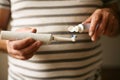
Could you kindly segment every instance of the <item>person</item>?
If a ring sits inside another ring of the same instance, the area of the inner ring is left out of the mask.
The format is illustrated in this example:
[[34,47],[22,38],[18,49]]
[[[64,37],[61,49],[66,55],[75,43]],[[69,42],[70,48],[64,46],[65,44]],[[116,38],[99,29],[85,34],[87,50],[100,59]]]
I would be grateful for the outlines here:
[[12,28],[10,29],[16,31],[23,32],[42,33],[42,34],[46,33],[50,33],[56,35],[68,37],[74,34],[64,30],[60,32],[59,27],[74,26],[81,23],[86,24],[86,23],[90,23],[90,27],[88,33],[85,32],[81,33],[73,33],[77,35],[77,41],[73,43],[74,42],[66,41],[68,42],[63,41],[59,42],[54,41],[49,44],[45,45],[40,41],[37,41],[31,38],[27,38],[20,40],[14,40],[10,41],[6,40],[0,40],[0,49],[4,51],[8,52],[9,66],[9,72],[8,79],[11,80],[99,80],[101,79],[100,74],[100,70],[102,62],[102,52],[100,48],[100,43],[99,39],[101,35],[109,36],[110,37],[117,36],[119,33],[119,22],[118,9],[116,4],[114,0],[79,0],[0,0],[0,29],[2,30],[6,30],[7,28],[8,23],[10,22]]

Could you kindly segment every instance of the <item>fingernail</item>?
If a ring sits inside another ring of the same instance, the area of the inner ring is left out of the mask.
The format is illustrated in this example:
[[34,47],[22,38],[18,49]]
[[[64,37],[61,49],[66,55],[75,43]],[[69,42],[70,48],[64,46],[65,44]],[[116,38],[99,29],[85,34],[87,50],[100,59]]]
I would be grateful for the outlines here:
[[89,32],[89,36],[92,36],[93,32]]
[[96,40],[92,37],[91,40],[94,41]]
[[92,39],[93,42],[94,40],[94,38],[90,38]]

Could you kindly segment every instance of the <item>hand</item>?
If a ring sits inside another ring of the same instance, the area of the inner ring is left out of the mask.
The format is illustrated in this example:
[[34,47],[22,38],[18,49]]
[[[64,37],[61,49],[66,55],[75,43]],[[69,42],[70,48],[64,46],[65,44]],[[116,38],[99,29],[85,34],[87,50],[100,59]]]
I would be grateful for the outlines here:
[[[25,60],[31,58],[40,46],[41,46],[42,42],[38,41],[33,40],[35,39],[29,38],[24,38],[26,39],[11,41],[7,41],[7,50],[10,56],[11,56],[18,59]],[[36,29],[30,28],[21,28],[23,29],[19,29],[15,31],[24,32],[30,32],[35,33],[36,31]]]
[[111,36],[115,36],[117,33],[119,29],[119,23],[117,17],[117,16],[113,10],[109,8],[104,8],[102,9],[97,9],[87,20],[83,22],[83,24],[87,23],[91,23],[89,30],[89,35],[90,35],[92,40],[94,41],[98,39],[101,35]]

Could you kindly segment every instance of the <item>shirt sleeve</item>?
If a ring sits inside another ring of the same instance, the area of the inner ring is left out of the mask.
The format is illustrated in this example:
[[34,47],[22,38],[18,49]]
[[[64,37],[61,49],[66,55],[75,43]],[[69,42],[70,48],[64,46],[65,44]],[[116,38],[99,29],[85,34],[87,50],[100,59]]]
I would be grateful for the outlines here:
[[10,1],[8,0],[0,0],[0,8],[3,8],[10,9]]
[[110,4],[117,2],[117,0],[102,0],[105,5]]

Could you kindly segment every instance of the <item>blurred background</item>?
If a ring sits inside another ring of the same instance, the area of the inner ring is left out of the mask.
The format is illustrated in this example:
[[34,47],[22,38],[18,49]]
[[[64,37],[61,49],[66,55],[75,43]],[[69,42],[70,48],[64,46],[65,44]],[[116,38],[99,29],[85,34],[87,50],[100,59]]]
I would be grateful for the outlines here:
[[[120,80],[120,36],[119,36],[115,38],[111,38],[105,37],[103,36],[101,40],[103,52],[103,71],[102,69],[103,73],[102,71],[103,80]],[[7,74],[8,74],[7,70],[8,66],[7,61],[7,54],[1,54],[1,51],[0,54],[0,80],[7,80]],[[119,4],[120,6],[120,0],[118,0]]]

